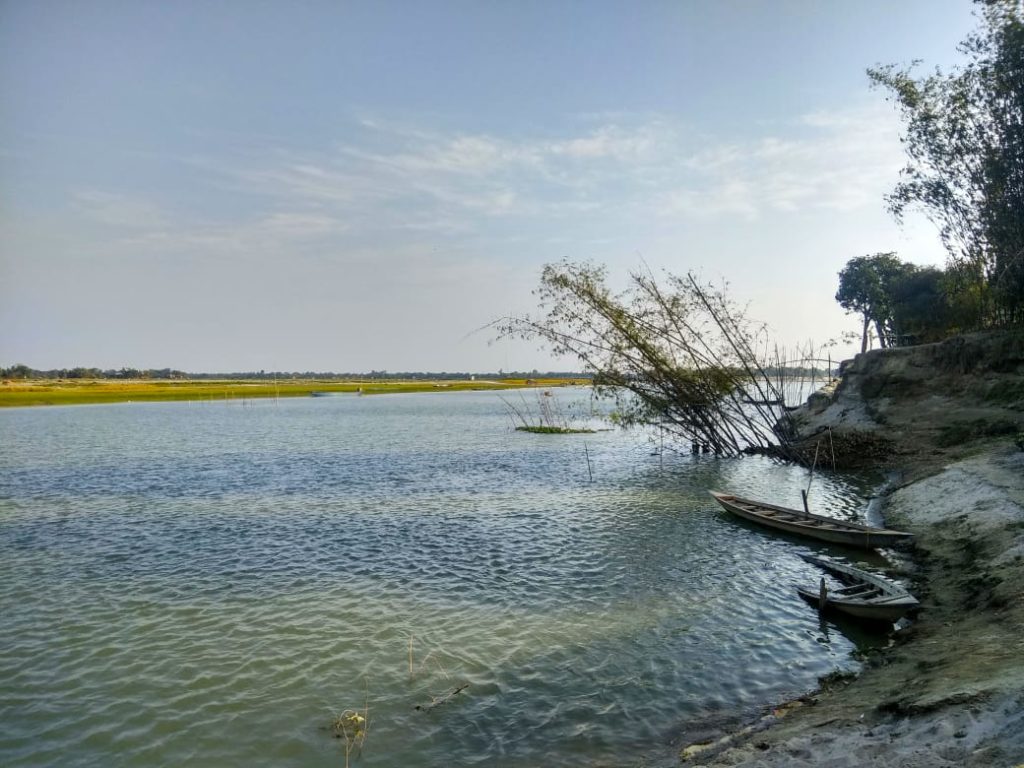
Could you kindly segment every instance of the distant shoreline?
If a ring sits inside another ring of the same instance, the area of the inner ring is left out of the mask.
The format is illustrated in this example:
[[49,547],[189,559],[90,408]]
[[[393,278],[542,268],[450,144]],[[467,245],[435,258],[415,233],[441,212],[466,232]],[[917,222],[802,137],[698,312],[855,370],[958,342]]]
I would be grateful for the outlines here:
[[264,380],[131,380],[109,379],[11,380],[0,385],[0,408],[113,403],[136,401],[224,401],[286,397],[308,397],[316,393],[347,393],[369,395],[397,393],[501,390],[544,388],[591,384],[590,379],[558,378],[539,378],[535,379],[437,380],[291,380],[277,382]]

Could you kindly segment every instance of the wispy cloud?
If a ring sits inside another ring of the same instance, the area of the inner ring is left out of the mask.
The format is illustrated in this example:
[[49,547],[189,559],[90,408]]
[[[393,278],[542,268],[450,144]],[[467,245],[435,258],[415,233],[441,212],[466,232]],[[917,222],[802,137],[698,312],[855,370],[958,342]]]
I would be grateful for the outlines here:
[[799,211],[849,212],[867,206],[876,206],[903,164],[894,116],[878,108],[853,108],[834,112],[821,112],[799,116],[784,128],[787,136],[766,135],[743,142],[707,146],[689,157],[684,164],[693,174],[663,196],[659,210],[666,216],[692,215],[704,217],[735,213],[748,218]]
[[760,135],[728,139],[700,136],[689,125],[654,116],[596,126],[572,136],[514,138],[481,134],[431,132],[418,127],[363,121],[363,128],[372,130],[365,143],[351,140],[327,152],[260,169],[241,172],[247,183],[284,202],[333,207],[362,216],[369,210],[390,227],[408,211],[428,212],[449,230],[455,220],[470,230],[481,217],[558,217],[571,214],[653,210],[671,216],[762,215],[794,210],[849,210],[878,203],[880,189],[890,182],[901,163],[894,119],[880,109],[853,108],[797,116],[787,125],[766,126]]
[[75,206],[92,219],[123,228],[133,245],[177,242],[224,252],[282,250],[357,241],[362,245],[381,237],[393,242],[424,237],[498,237],[492,225],[517,226],[548,243],[562,222],[572,221],[577,232],[589,222],[657,223],[667,218],[680,220],[740,217],[746,220],[807,211],[847,212],[877,204],[902,163],[894,118],[877,108],[852,108],[795,116],[789,123],[757,126],[757,130],[724,138],[699,135],[690,125],[658,116],[616,116],[616,121],[557,136],[515,137],[432,130],[368,118],[351,127],[346,140],[319,151],[274,150],[201,169],[224,192],[249,201],[237,208],[251,213],[223,220],[196,217],[188,222],[174,219],[150,203],[113,192],[86,190],[75,194]]

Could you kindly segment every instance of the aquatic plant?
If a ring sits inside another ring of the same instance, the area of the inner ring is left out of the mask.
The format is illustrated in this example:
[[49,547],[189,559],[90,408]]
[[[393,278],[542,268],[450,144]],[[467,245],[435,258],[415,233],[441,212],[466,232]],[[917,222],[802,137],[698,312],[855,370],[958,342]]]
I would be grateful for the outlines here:
[[574,426],[575,416],[565,411],[560,402],[550,389],[537,392],[536,406],[531,406],[520,392],[520,404],[507,398],[501,397],[516,431],[538,434],[582,434],[593,433],[598,430],[580,426]]
[[355,750],[358,756],[361,751],[368,732],[368,705],[364,705],[362,712],[350,709],[346,709],[337,716],[332,723],[331,728],[335,738],[344,739],[345,743],[345,767],[349,768],[351,755]]

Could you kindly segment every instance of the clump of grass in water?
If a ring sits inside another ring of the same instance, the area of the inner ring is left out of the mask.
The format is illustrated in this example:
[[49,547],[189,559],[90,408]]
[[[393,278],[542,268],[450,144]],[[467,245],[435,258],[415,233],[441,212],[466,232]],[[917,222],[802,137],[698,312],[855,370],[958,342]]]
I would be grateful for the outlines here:
[[368,732],[368,705],[364,704],[362,712],[350,709],[345,710],[336,717],[331,726],[335,738],[344,739],[345,743],[345,767],[349,768],[352,752],[355,751],[360,754]]
[[596,430],[585,428],[576,428],[552,426],[540,425],[521,425],[514,428],[518,431],[540,434],[591,434],[596,432]]
[[539,434],[589,434],[598,431],[590,428],[572,426],[568,417],[550,389],[537,392],[537,405],[535,410],[521,394],[522,403],[518,405],[505,398],[501,398],[517,431]]

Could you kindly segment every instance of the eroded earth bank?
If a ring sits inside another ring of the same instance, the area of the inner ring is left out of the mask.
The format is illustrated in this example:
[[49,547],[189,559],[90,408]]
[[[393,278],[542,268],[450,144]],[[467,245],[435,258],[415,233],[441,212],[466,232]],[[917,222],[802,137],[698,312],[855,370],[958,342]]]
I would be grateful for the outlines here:
[[713,766],[899,766],[903,768],[954,766],[1016,766],[1024,763],[1024,368],[1024,333],[977,334],[927,346],[867,352],[848,364],[834,389],[815,397],[795,416],[799,434],[810,445],[831,428],[838,466],[875,464],[892,473],[882,506],[886,524],[916,534],[910,578],[923,607],[910,626],[893,634],[890,646],[870,655],[857,679],[823,684],[822,689],[719,741],[683,750],[683,764]]

